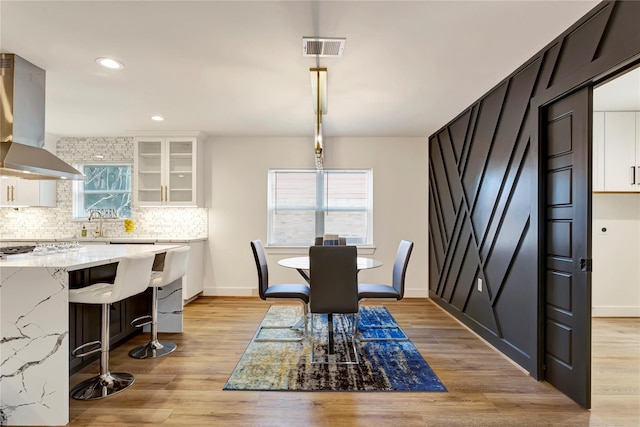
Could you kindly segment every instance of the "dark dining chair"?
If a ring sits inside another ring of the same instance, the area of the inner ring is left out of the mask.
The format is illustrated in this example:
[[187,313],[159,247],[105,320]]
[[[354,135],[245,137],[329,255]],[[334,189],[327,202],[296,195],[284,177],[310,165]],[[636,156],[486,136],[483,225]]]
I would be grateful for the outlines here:
[[[319,237],[315,237],[314,244],[315,245],[323,245],[323,237],[321,236]],[[338,240],[339,241],[338,245],[342,246],[346,245],[346,237],[339,237]]]
[[[258,285],[259,295],[262,300],[277,299],[292,299],[299,300],[302,304],[302,321],[304,324],[304,334],[307,335],[307,315],[310,296],[310,290],[308,285],[304,284],[280,284],[269,286],[268,269],[266,255],[261,240],[257,239],[250,242],[256,264],[258,275]],[[286,338],[278,339],[259,339],[260,330],[256,335],[256,341],[300,341],[301,338],[290,339]],[[289,327],[276,326],[261,326],[260,329],[294,329],[298,326],[299,322]]]
[[358,283],[358,297],[360,301],[368,298],[378,298],[400,300],[404,298],[405,280],[406,272],[410,256],[412,252],[413,242],[405,240],[401,240],[397,252],[393,268],[392,285],[363,283]]
[[349,345],[345,343],[345,351],[346,361],[330,361],[331,356],[327,356],[326,361],[316,361],[315,356],[315,344],[313,338],[310,343],[311,351],[311,363],[359,364],[359,358],[356,346],[356,333],[358,308],[357,267],[357,248],[353,246],[311,246],[309,250],[310,282],[310,291],[311,335],[314,339],[314,324],[316,314],[326,314],[328,321],[327,331],[328,335],[328,344],[327,355],[333,353],[334,341],[333,314],[352,315],[351,323],[347,325],[349,330],[345,331],[349,339],[353,352],[353,358],[349,353]]
[[361,283],[358,286],[358,296],[360,300],[367,298],[389,298],[397,300],[401,300],[404,295],[405,281],[406,271],[413,246],[413,242],[405,240],[401,240],[397,252],[393,268],[392,285]]

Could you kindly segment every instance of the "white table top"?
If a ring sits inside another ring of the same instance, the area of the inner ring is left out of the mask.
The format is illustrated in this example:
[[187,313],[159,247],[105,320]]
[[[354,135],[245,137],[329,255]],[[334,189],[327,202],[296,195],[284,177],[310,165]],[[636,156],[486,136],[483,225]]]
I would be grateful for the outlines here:
[[[286,258],[278,261],[278,264],[284,267],[297,269],[302,270],[309,270],[309,256],[303,256],[301,257]],[[362,257],[357,257],[357,269],[360,270],[376,268],[381,266],[384,264],[382,262],[374,259]]]
[[126,256],[142,253],[162,253],[168,250],[179,247],[184,245],[176,244],[155,245],[153,244],[121,244],[117,245],[82,245],[78,251],[70,251],[38,256],[31,253],[10,256],[5,259],[0,259],[0,268],[16,267],[47,268],[63,268],[71,271],[89,267],[117,262],[122,258]]

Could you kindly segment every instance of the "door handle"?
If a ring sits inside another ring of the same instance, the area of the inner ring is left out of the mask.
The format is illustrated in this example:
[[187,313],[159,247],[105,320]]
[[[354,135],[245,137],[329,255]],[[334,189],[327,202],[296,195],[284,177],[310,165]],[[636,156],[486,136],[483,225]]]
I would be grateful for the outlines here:
[[14,202],[15,201],[15,197],[14,190],[15,192],[15,188],[12,184],[11,189],[11,202]]
[[631,185],[635,185],[636,183],[636,178],[635,167],[633,166],[631,166],[630,175],[630,183]]
[[580,271],[585,272],[591,272],[592,270],[592,259],[579,258],[579,262],[580,266]]

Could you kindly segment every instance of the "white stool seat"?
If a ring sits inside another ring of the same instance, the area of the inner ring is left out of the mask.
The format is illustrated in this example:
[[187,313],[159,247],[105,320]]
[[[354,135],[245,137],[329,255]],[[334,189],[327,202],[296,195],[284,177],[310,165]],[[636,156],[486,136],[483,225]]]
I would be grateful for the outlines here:
[[109,303],[113,303],[111,295],[112,293],[113,284],[107,283],[99,283],[78,289],[73,289],[69,291],[69,301],[73,303],[94,304]]
[[130,356],[138,359],[155,358],[164,356],[176,350],[177,347],[175,343],[164,341],[159,341],[157,334],[157,291],[159,287],[168,285],[186,275],[190,246],[183,246],[178,248],[167,251],[165,256],[163,270],[161,271],[154,271],[151,276],[148,286],[153,289],[152,300],[152,311],[150,316],[147,315],[132,321],[132,325],[137,326],[151,325],[150,332],[150,339],[147,344],[136,347],[129,352]]
[[73,303],[96,304],[112,304],[145,291],[148,286],[151,277],[154,254],[138,254],[122,258],[119,262],[117,268],[114,283],[98,283],[83,288],[70,290],[69,293],[69,301]]
[[[151,272],[155,255],[151,254],[138,254],[122,258],[118,264],[114,283],[99,283],[79,289],[69,290],[69,299],[70,303],[97,304],[102,305],[102,314],[101,337],[100,341],[86,343],[73,350],[72,354],[80,358],[101,351],[100,366],[100,374],[78,384],[71,389],[70,394],[73,398],[81,400],[92,400],[99,399],[119,393],[133,384],[134,376],[127,373],[109,373],[109,332],[111,304],[122,300],[145,291],[151,278]],[[88,346],[92,349],[82,353]]]
[[151,276],[150,287],[158,287],[165,286],[184,276],[187,272],[188,258],[190,250],[190,246],[183,246],[181,247],[167,251],[162,271],[154,271]]

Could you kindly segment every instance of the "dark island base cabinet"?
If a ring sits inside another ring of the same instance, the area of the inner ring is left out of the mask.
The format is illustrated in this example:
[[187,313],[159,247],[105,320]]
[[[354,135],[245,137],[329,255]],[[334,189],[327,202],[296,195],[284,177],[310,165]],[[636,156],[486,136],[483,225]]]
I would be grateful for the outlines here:
[[[130,324],[133,319],[150,313],[151,301],[151,288],[142,293],[111,305],[110,322],[110,348],[114,348],[141,332],[142,328],[134,328]],[[101,306],[96,304],[79,304],[69,303],[69,348],[72,350],[81,345],[93,341],[99,341],[101,332]],[[69,272],[69,289],[75,289],[102,282],[114,282],[117,264],[115,263]],[[69,366],[70,374],[77,372],[86,366],[99,359],[100,353],[98,352],[87,357],[77,358],[69,354]]]

